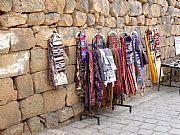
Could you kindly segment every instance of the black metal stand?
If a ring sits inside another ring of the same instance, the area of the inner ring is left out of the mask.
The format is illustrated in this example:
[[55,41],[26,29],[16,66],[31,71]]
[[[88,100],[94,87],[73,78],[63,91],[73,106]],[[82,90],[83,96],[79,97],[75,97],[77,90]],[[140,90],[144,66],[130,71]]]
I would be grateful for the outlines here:
[[83,116],[94,118],[98,119],[97,120],[97,124],[100,125],[100,117],[98,116],[96,116],[93,114],[83,112],[83,113],[80,114],[80,120],[83,120]]

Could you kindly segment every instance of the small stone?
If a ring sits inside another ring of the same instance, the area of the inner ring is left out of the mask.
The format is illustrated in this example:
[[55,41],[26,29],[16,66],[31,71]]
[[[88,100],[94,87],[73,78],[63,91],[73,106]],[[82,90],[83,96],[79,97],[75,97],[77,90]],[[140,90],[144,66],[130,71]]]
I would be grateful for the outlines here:
[[158,4],[154,4],[150,6],[150,10],[152,15],[152,17],[159,17],[160,15],[160,6]]
[[23,14],[11,12],[12,13],[6,13],[2,15],[1,16],[0,20],[1,26],[6,27],[11,27],[19,25],[25,24],[27,19],[27,15],[25,14]]
[[5,130],[0,134],[4,135],[22,135],[23,133],[23,123],[20,123],[20,124],[12,126]]
[[64,10],[66,2],[66,0],[56,0],[58,7],[57,5],[58,9],[58,13],[62,14]]
[[27,123],[29,128],[31,132],[31,133],[35,133],[40,131],[44,129],[44,127],[42,123],[41,122],[39,117],[33,117],[29,119],[28,118]]
[[127,15],[125,16],[124,17],[124,23],[127,25],[129,25],[131,21],[130,17]]
[[110,4],[110,15],[117,18],[119,15],[120,11],[120,7],[118,7],[122,4],[120,4],[120,0],[114,0],[116,1],[112,1],[114,2]]
[[131,3],[131,7],[129,12],[129,16],[138,16],[142,14],[142,6],[141,2],[136,1],[132,1]]
[[57,23],[58,26],[72,26],[73,22],[72,16],[68,14],[61,14],[60,17],[59,21]]
[[167,0],[169,6],[175,6],[176,4],[176,0]]
[[76,2],[76,6],[75,9],[78,10],[82,12],[88,13],[89,8],[89,4],[88,0],[79,0]]
[[36,94],[20,101],[20,107],[22,114],[22,120],[24,120],[28,118],[31,118],[32,117],[43,113],[43,100],[42,95],[38,94]]
[[66,5],[65,6],[64,13],[73,13],[76,5],[76,1],[74,0],[66,0]]
[[104,22],[105,24],[104,20],[104,16],[100,16],[98,21],[98,25],[104,26]]
[[86,22],[87,18],[86,14],[79,11],[75,11],[72,16],[73,16],[73,18],[74,24],[73,22],[74,26],[83,26]]
[[130,18],[131,20],[130,24],[134,26],[137,26],[138,23],[136,17],[132,17]]
[[145,24],[145,16],[143,15],[141,15],[137,17],[137,20],[138,24],[143,25]]
[[58,5],[56,0],[43,0],[43,2],[46,8],[45,7],[45,11],[46,13],[51,12],[57,12],[58,10],[58,6],[60,5]]
[[18,124],[20,123],[21,119],[21,113],[19,109],[19,105],[18,102],[14,101],[12,102],[11,102],[3,106],[0,106],[0,130],[4,130],[13,125]]
[[63,122],[74,116],[73,111],[74,110],[70,107],[66,107],[62,108],[62,109],[58,111],[59,115],[59,121],[62,122]]
[[105,18],[105,26],[114,27],[116,27],[116,19],[114,17],[108,16],[110,17]]
[[101,15],[108,16],[109,14],[109,4],[108,0],[103,0],[102,5],[102,11],[100,13]]
[[75,70],[75,65],[67,65],[66,68],[67,75],[67,79],[69,84],[74,82],[75,80],[75,72],[76,68]]
[[129,11],[131,7],[131,5],[129,1],[124,1],[120,0],[120,3],[119,8],[120,6],[119,12],[119,16],[123,16],[122,17],[128,14]]
[[90,26],[94,25],[95,23],[95,16],[92,14],[87,14],[87,25]]
[[61,16],[57,13],[50,13],[45,15],[45,19],[44,24],[49,25],[51,25],[59,21],[60,17]]
[[1,0],[0,7],[0,11],[7,12],[9,12],[11,10],[12,6],[12,0]]
[[124,18],[122,18],[118,17],[117,20],[117,28],[123,28],[124,26]]
[[157,23],[157,18],[152,18],[151,25],[156,25]]
[[90,13],[97,13],[101,12],[102,8],[102,0],[95,1],[93,0],[89,0],[89,5]]
[[11,38],[10,40],[12,33],[9,32],[11,31],[1,31],[0,29],[0,54],[7,54],[9,52],[10,46],[10,42]]
[[83,112],[84,110],[84,105],[81,103],[79,102],[74,105],[72,107],[74,115],[75,116],[76,116]]
[[64,107],[65,105],[66,89],[63,87],[59,87],[59,88],[55,90],[51,90],[43,93],[42,96],[43,94],[44,104],[44,112],[50,112],[55,111]]
[[27,97],[33,95],[33,83],[32,78],[30,74],[26,74],[26,75],[16,77],[15,79],[15,83],[18,93],[18,99],[26,98]]
[[27,22],[28,26],[39,25],[43,24],[45,20],[45,16],[43,12],[39,12],[35,13],[31,13],[27,15]]

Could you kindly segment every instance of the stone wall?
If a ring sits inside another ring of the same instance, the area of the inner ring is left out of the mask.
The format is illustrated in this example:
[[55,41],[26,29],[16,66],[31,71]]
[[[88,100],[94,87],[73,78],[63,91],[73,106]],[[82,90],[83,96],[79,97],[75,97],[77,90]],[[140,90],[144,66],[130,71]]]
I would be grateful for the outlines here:
[[[0,3],[0,84],[0,134],[5,135],[20,135],[23,133],[27,135],[41,130],[45,127],[49,128],[54,127],[72,117],[76,116],[83,111],[83,106],[77,101],[79,100],[76,94],[74,76],[75,76],[76,52],[76,42],[75,35],[80,29],[86,34],[88,43],[91,43],[91,36],[97,32],[102,32],[107,38],[107,34],[111,29],[117,32],[130,32],[135,29],[139,30],[143,35],[147,28],[158,27],[160,34],[160,38],[162,50],[162,58],[163,60],[175,57],[174,36],[180,35],[180,0],[93,0],[1,0]],[[44,40],[45,36],[52,32],[52,31],[56,30],[63,36],[66,55],[66,68],[69,84],[63,87],[58,87],[56,90],[48,84],[47,77],[47,71],[48,67],[47,62],[47,41]],[[148,78],[148,70],[146,65],[145,70],[147,80]]]

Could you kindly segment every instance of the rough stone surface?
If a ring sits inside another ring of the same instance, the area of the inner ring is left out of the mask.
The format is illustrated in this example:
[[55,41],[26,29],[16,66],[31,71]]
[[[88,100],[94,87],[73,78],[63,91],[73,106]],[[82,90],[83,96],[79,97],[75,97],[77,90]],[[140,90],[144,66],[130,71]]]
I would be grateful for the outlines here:
[[74,116],[73,113],[73,111],[71,107],[65,107],[58,111],[59,113],[59,121],[62,122],[63,122]]
[[44,24],[49,25],[53,24],[59,21],[60,17],[61,16],[57,13],[50,13],[45,15],[45,19]]
[[5,54],[9,52],[10,46],[11,34],[13,34],[9,32],[11,31],[0,31],[0,54]]
[[114,17],[118,17],[120,12],[119,4],[120,6],[121,4],[120,0],[114,0],[116,1],[112,1],[114,2],[110,4],[110,15],[112,15]]
[[68,82],[70,85],[73,81],[74,83],[75,77],[75,65],[68,65],[66,66],[67,78]]
[[160,15],[160,6],[158,4],[154,4],[150,6],[150,10],[151,10],[152,17],[159,17]]
[[11,32],[14,35],[11,38],[11,51],[15,51],[26,50],[34,47],[35,45],[35,41],[33,33],[31,29],[29,28],[13,28],[12,27]]
[[8,13],[1,15],[0,20],[1,26],[6,27],[11,27],[19,25],[25,24],[27,19],[27,15],[25,14],[15,13],[11,12],[13,13]]
[[80,11],[83,12],[88,13],[89,9],[89,4],[88,0],[79,0],[76,2],[76,5],[75,9]]
[[29,61],[30,53],[27,51],[23,51],[21,52],[10,54],[4,55],[0,55],[0,78],[3,78],[16,76],[20,75],[25,74],[28,72],[29,72]]
[[102,5],[102,10],[100,14],[103,15],[108,16],[109,14],[109,4],[108,0],[103,0]]
[[31,118],[32,117],[43,113],[43,100],[42,95],[38,94],[36,94],[20,101],[20,107],[22,114],[22,120],[24,120],[28,118]]
[[124,26],[124,19],[119,17],[117,19],[117,28],[123,28]]
[[114,27],[116,27],[116,19],[114,17],[108,16],[110,17],[105,18],[105,26]]
[[33,83],[32,78],[30,74],[26,74],[26,75],[16,77],[14,82],[16,86],[18,93],[18,99],[26,98],[27,97],[33,95]]
[[87,14],[87,25],[90,26],[94,25],[95,23],[95,16],[92,14]]
[[74,105],[72,107],[74,115],[75,116],[76,116],[83,112],[84,110],[84,105],[81,103],[79,102]]
[[76,5],[76,1],[74,0],[66,0],[65,9],[64,8],[64,13],[73,13]]
[[47,57],[48,53],[47,50],[46,50],[39,48],[35,48],[31,50],[31,54],[30,65],[31,74],[32,73],[39,71],[42,71],[48,69],[48,55]]
[[44,105],[44,112],[50,112],[55,111],[64,107],[65,105],[66,89],[63,87],[61,87],[55,90],[51,90],[43,93]]
[[31,133],[27,124],[27,122],[22,123],[24,124],[23,130],[23,134],[21,135],[31,135]]
[[11,10],[12,6],[12,0],[1,0],[0,7],[0,11],[7,12]]
[[61,14],[60,17],[59,21],[57,23],[58,26],[72,26],[73,22],[72,16],[68,14]]
[[29,119],[28,118],[27,123],[29,128],[31,132],[31,133],[35,133],[41,131],[44,127],[42,123],[41,122],[39,117],[33,117]]
[[11,102],[3,106],[0,106],[0,130],[2,130],[6,129],[11,126],[17,124],[19,124],[21,120],[21,113],[19,109],[19,105],[18,102],[14,101],[12,102]]
[[93,0],[89,0],[89,8],[91,13],[94,13],[99,12],[97,13],[101,12],[102,8],[102,0],[95,1]]
[[131,7],[129,13],[130,16],[138,16],[142,14],[142,6],[141,2],[135,1],[131,3]]
[[76,64],[76,52],[77,46],[69,46],[71,47],[67,47],[66,46],[65,51],[67,55],[68,59],[65,61],[66,65],[75,64]]
[[120,0],[120,6],[119,4],[120,7],[119,12],[119,16],[124,16],[129,13],[130,7],[131,9],[131,4],[127,1],[122,1]]
[[74,24],[73,22],[74,26],[83,26],[86,22],[87,18],[86,14],[79,11],[75,11],[73,14],[73,16]]
[[45,91],[53,89],[53,86],[50,85],[48,81],[48,72],[46,71],[40,71],[42,72],[37,72],[33,74],[32,75],[33,82],[34,86],[35,93],[41,93]]
[[62,14],[64,10],[66,2],[66,0],[56,0],[58,7],[58,13],[61,13]]
[[44,23],[45,17],[44,13],[42,12],[38,12],[36,13],[32,13],[28,14],[27,19],[27,24],[30,26],[36,25],[40,25]]
[[46,8],[45,7],[45,11],[46,13],[51,12],[58,12],[58,5],[56,0],[43,0],[43,2]]
[[23,133],[23,123],[20,123],[20,124],[12,126],[1,133],[3,135],[22,135]]

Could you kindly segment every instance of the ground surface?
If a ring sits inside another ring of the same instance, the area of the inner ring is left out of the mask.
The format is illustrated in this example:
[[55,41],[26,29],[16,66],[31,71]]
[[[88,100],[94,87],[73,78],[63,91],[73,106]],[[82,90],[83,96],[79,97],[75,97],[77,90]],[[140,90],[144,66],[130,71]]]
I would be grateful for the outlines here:
[[100,125],[98,126],[95,119],[86,119],[82,121],[77,121],[66,126],[62,128],[50,129],[46,130],[38,135],[174,135],[172,134],[180,135],[180,96],[178,93],[178,89],[176,88],[161,87],[160,93],[155,90],[149,94],[147,94],[144,96],[136,98],[126,103],[133,106],[133,110],[131,114],[129,113],[128,108],[116,107],[114,111],[110,110],[105,112],[100,115]]

